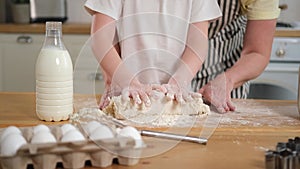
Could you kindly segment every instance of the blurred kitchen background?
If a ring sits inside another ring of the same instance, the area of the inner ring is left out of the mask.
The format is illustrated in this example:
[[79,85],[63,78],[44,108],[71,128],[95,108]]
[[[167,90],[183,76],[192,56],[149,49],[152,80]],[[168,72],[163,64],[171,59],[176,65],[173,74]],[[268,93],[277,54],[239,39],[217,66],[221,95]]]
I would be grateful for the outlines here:
[[[65,0],[67,5],[66,6],[67,15],[68,19],[67,22],[84,23],[90,23],[91,18],[88,13],[84,10],[83,5],[85,1],[86,0]],[[286,23],[295,23],[300,21],[300,11],[299,9],[300,5],[300,1],[298,0],[280,0],[280,5],[284,7],[278,20],[278,21]],[[0,0],[0,23],[9,22],[13,22],[11,11],[11,3],[16,0]],[[63,1],[61,0],[50,0],[53,1]],[[44,1],[42,0],[36,0],[39,1]],[[49,0],[43,0],[46,1],[51,1]]]
[[[90,15],[84,10],[83,6],[85,2],[85,0],[37,0],[37,2],[40,1],[51,1],[53,2],[60,3],[64,1],[66,2],[66,12],[67,18],[68,18],[66,22],[79,23],[90,23],[91,19]],[[0,23],[9,23],[13,22],[12,9],[12,3],[18,1],[18,0],[4,0],[0,0]],[[20,1],[22,1],[23,0],[19,0]]]
[[[90,36],[89,31],[90,29],[91,17],[85,10],[83,6],[86,0],[83,0],[0,0],[0,91],[33,92],[35,88],[34,64],[43,42],[44,38],[44,32],[42,24],[31,24],[32,18],[42,16],[46,17],[54,14],[58,14],[58,20],[60,19],[64,22],[63,26],[64,34],[63,38],[66,46],[70,53],[74,66],[79,55],[90,58],[83,58],[84,63],[76,66],[74,84],[75,92],[84,93],[103,92],[103,79],[100,72],[95,72],[95,67],[97,62],[91,53],[87,52],[84,47],[86,42]],[[298,82],[298,73],[300,62],[300,0],[280,0],[280,7],[282,10],[277,25],[277,30],[274,40],[270,63],[261,76],[251,81],[249,98],[268,99],[277,99],[296,100],[297,96]],[[13,4],[27,1],[27,8],[25,4],[25,11],[27,10],[27,14],[20,14],[21,18],[15,19],[13,13],[14,9]],[[28,5],[28,1],[32,4],[35,3],[35,10]],[[45,9],[41,9],[42,3],[48,4]],[[52,4],[56,4],[56,8],[49,8]],[[94,90],[89,89],[92,84]],[[32,11],[36,13],[32,17]],[[36,23],[41,20],[35,20]]]
[[296,22],[300,22],[300,11],[299,9],[300,5],[300,1],[298,0],[280,0],[280,6],[284,7],[283,8],[281,11],[281,12],[280,16],[278,20],[279,22],[290,23],[297,23],[298,26],[300,24]]

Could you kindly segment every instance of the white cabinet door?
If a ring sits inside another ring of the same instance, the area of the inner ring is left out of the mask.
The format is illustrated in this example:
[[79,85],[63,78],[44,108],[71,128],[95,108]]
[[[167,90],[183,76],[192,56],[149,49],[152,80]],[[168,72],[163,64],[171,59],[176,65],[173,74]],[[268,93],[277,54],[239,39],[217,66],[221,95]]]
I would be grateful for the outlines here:
[[[44,34],[0,34],[0,78],[0,90],[5,91],[27,92],[31,92],[35,91],[35,63],[44,41]],[[80,53],[82,49],[84,50],[90,48],[84,45],[89,40],[89,35],[79,35],[67,34],[63,36],[63,41],[70,54],[73,64],[74,68],[75,68],[77,57],[81,55],[85,56],[85,53]],[[91,79],[95,71],[90,65],[84,65],[84,67],[77,67],[76,74],[77,75],[75,80],[80,84],[80,88],[77,88],[75,92],[86,93],[85,91],[81,91],[81,87],[84,87]],[[101,78],[101,74],[96,76],[97,93],[102,93],[104,84]],[[95,62],[92,64],[97,64],[95,59],[90,56],[91,60],[86,63]]]
[[[75,44],[76,41],[78,42],[78,39],[76,40],[74,39],[70,37],[65,39],[66,44],[70,45],[68,46],[66,45],[70,51],[76,51],[76,60],[74,60],[74,91],[75,93],[86,94],[102,94],[104,90],[104,81],[101,73],[100,72],[99,65],[91,49],[90,40],[88,35],[87,37],[84,44]],[[83,38],[77,36],[76,38]],[[76,47],[77,45],[77,49],[75,49]]]
[[37,35],[33,35],[11,34],[1,34],[2,58],[2,87],[4,91],[16,91],[20,92],[33,91],[35,90],[35,61],[37,57],[42,46],[43,41],[45,36]]
[[90,35],[80,35],[66,34],[64,35],[63,36],[63,41],[65,46],[69,52],[70,55],[72,60],[73,64],[74,65],[79,54],[82,48],[83,48],[87,40],[88,42],[89,36]]

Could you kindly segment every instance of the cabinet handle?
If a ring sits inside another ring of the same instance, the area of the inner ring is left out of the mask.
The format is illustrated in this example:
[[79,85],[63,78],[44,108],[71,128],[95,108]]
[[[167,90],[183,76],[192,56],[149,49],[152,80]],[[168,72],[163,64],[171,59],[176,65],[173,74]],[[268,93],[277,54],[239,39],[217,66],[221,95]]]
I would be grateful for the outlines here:
[[275,53],[277,57],[282,58],[284,57],[286,53],[285,49],[281,48],[278,48]]
[[281,10],[285,10],[288,9],[288,5],[286,4],[283,4],[279,5],[279,7]]
[[90,80],[101,81],[103,80],[103,77],[101,73],[90,73],[88,76],[89,81]]
[[29,44],[33,42],[33,40],[30,36],[22,35],[17,38],[17,43],[24,44]]

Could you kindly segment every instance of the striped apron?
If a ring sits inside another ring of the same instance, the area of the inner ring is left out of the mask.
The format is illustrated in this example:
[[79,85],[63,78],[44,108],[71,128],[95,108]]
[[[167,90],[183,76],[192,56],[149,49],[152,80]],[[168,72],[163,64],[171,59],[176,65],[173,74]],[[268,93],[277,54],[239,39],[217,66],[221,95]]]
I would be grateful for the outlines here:
[[[246,23],[247,21],[246,16],[240,14],[241,5],[239,0],[218,0],[218,2],[222,12],[222,17],[210,23],[208,35],[209,39],[209,48],[208,55],[205,61],[202,66],[202,70],[198,71],[198,72],[192,81],[192,87],[195,92],[199,90],[203,86],[213,79],[219,74],[222,73],[235,64],[235,63],[240,57],[243,45],[243,39],[246,27]],[[234,89],[231,93],[231,98],[246,98],[249,90],[249,84],[248,82],[238,88]]]

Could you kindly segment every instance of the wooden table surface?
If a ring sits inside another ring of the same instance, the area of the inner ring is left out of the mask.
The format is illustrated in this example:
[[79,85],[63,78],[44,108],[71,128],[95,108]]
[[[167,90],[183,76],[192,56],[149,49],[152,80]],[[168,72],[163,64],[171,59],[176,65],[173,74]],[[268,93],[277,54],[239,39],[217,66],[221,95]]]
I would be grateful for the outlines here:
[[[237,107],[237,111],[224,114],[218,125],[218,127],[208,141],[207,145],[202,145],[194,143],[181,142],[167,151],[163,151],[154,156],[147,157],[140,159],[138,164],[130,167],[114,164],[107,168],[120,169],[126,168],[139,169],[161,169],[165,168],[170,169],[185,168],[194,169],[242,169],[265,169],[264,158],[264,154],[267,149],[275,149],[277,142],[286,142],[289,138],[293,138],[300,135],[300,122],[299,115],[295,101],[256,100],[233,100]],[[0,93],[0,127],[3,128],[12,125],[23,127],[24,126],[31,126],[39,124],[59,124],[66,123],[69,121],[59,122],[46,122],[38,120],[35,114],[35,97],[34,93]],[[202,129],[201,127],[193,127],[189,134],[191,135],[198,136]],[[160,145],[152,145],[155,149],[165,148],[161,145],[169,143],[163,140]],[[90,165],[85,168],[93,168]]]

